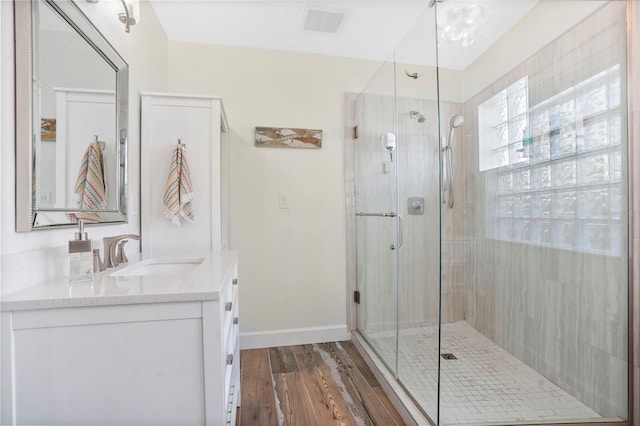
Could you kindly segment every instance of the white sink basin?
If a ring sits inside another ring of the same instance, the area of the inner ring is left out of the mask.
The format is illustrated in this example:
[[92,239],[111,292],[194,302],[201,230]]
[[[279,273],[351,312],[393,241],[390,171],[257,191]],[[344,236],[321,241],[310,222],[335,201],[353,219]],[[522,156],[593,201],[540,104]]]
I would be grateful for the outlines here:
[[186,258],[184,259],[147,259],[112,273],[111,276],[149,276],[160,275],[171,276],[188,274],[197,268],[204,260],[204,258]]

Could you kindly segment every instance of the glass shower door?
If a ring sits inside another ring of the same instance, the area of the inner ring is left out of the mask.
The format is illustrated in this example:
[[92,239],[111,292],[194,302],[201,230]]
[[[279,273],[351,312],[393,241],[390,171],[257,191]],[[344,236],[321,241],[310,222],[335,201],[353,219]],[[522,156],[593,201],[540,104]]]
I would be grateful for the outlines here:
[[[435,33],[435,10],[427,7],[395,52],[396,68],[397,113],[399,147],[398,152],[399,211],[403,218],[403,245],[398,252],[398,297],[399,304],[398,327],[398,379],[433,422],[437,425],[439,408],[439,381],[440,361],[439,356],[441,281],[441,241],[440,154],[438,115],[438,81],[435,73],[426,72],[425,66],[436,66]],[[417,71],[417,79],[409,76]],[[421,65],[399,65],[414,63]]]
[[[355,103],[355,113],[360,135],[355,144],[357,288],[360,292],[356,326],[423,413],[434,425],[617,423],[629,418],[629,146],[627,135],[627,2],[504,0],[490,2],[460,1],[432,2],[394,52],[394,60],[384,64]],[[453,37],[464,15],[490,26],[506,21],[511,29],[477,58],[467,55],[469,40]],[[562,15],[562,31],[547,41],[548,21]],[[504,20],[501,12],[514,7],[511,19]]]
[[395,119],[395,104],[393,78],[393,62],[386,62],[356,101],[355,111],[358,134],[355,144],[356,182],[356,196],[355,205],[356,217],[357,289],[360,299],[357,311],[357,325],[360,332],[391,371],[396,372],[397,324],[397,247],[398,243],[397,190],[397,159]]
[[[439,395],[440,425],[515,424],[614,423],[629,418],[628,393],[628,299],[629,245],[627,105],[627,2],[501,0],[493,2],[462,1],[436,3],[438,18],[441,128],[453,151],[455,205],[442,207],[441,346]],[[483,40],[473,25],[489,27],[500,21],[512,24],[510,30],[472,62],[465,64],[462,74],[457,70],[471,43]],[[520,19],[505,20],[501,13],[512,7],[520,8]],[[551,38],[549,20],[563,15]],[[468,26],[461,33],[461,15]]]

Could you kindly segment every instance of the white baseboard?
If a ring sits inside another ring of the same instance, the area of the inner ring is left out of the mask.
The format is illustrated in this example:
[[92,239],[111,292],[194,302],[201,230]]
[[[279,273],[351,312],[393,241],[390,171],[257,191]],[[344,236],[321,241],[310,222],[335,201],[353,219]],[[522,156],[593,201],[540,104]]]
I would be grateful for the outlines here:
[[260,332],[240,333],[240,349],[252,349],[307,344],[351,340],[351,334],[348,330],[346,325],[334,326],[303,328],[279,330]]

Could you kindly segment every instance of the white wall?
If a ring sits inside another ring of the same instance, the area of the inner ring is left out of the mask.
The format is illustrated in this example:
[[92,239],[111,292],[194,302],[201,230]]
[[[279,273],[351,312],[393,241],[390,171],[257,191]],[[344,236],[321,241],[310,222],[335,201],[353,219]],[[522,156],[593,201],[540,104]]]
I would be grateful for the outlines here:
[[[240,251],[240,265],[243,347],[287,342],[287,336],[297,336],[313,340],[345,337],[346,327],[345,236],[345,198],[343,156],[345,92],[360,92],[380,63],[324,56],[177,42],[169,42],[169,87],[173,92],[210,94],[222,97],[230,124],[231,166],[231,247]],[[323,129],[323,145],[321,149],[255,148],[254,143],[254,126],[283,126]],[[291,209],[279,209],[279,192],[290,193]],[[288,329],[296,329],[297,333],[282,332]]]
[[[73,236],[74,229],[36,231],[25,233],[15,233],[15,173],[14,160],[15,156],[14,101],[13,22],[13,2],[1,1],[2,14],[1,37],[1,81],[2,103],[0,111],[3,121],[1,132],[1,209],[2,213],[1,221],[2,289],[3,294],[34,283],[66,274],[66,244]],[[141,19],[139,24],[131,28],[131,32],[126,34],[123,26],[116,17],[121,3],[113,1],[105,1],[94,4],[83,2],[77,3],[130,65],[129,110],[129,192],[135,196],[128,201],[135,211],[139,211],[139,146],[139,92],[145,90],[166,90],[167,78],[167,39],[150,5],[146,2],[141,2]],[[101,247],[100,239],[104,236],[126,233],[140,233],[139,216],[131,214],[128,224],[88,227],[89,237],[93,239],[95,247]],[[138,247],[135,243],[127,249],[134,251]]]

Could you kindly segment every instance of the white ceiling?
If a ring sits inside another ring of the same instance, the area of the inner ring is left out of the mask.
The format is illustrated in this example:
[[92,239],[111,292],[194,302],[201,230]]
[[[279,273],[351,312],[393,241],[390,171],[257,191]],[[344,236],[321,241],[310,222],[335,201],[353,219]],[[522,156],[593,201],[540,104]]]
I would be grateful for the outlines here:
[[[435,66],[434,20],[433,9],[428,8],[429,0],[321,0],[317,1],[291,0],[150,0],[163,28],[170,40],[222,45],[229,45],[299,52],[383,61],[390,58],[395,48],[397,61],[401,62]],[[450,8],[473,4],[480,4],[486,13],[473,45],[465,48],[446,44],[440,47],[440,66],[455,69],[464,69],[507,31],[536,4],[538,0],[448,0],[438,5],[439,18]],[[342,11],[346,13],[342,27],[337,34],[302,31],[305,8],[315,8],[332,11]]]

